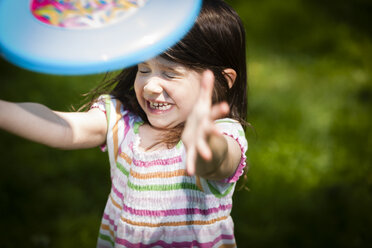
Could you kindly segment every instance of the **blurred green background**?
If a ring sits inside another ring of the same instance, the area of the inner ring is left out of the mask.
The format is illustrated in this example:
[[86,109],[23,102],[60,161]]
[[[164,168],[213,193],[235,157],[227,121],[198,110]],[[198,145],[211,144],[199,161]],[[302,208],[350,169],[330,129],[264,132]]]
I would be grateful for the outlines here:
[[[285,1],[269,0],[230,0],[230,4],[237,10],[244,22],[247,34],[247,53],[249,76],[249,121],[253,127],[246,132],[249,143],[248,160],[250,167],[247,184],[248,190],[236,191],[233,212],[238,247],[372,247],[372,241],[372,80],[372,2],[365,0],[289,0]],[[78,151],[61,151],[39,145],[0,131],[1,170],[0,181],[1,247],[94,247],[103,210],[110,187],[107,153],[101,153],[98,148]],[[82,104],[81,94],[88,91],[103,79],[102,75],[78,77],[49,76],[26,71],[0,60],[0,98],[11,101],[29,101],[42,103],[53,109],[67,111]]]

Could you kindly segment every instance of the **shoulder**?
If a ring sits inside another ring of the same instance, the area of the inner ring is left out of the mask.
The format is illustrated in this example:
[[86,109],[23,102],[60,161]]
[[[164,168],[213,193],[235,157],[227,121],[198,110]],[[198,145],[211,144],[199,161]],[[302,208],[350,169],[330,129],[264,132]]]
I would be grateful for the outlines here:
[[248,148],[248,142],[246,138],[244,130],[240,122],[230,118],[226,118],[222,119],[219,119],[214,122],[221,133],[229,137],[230,143],[235,141],[237,145],[235,150],[239,153],[240,161],[234,174],[230,177],[223,181],[229,183],[237,181],[242,174],[243,174],[243,170],[246,165],[246,157],[245,153],[247,152]]
[[229,118],[222,118],[224,119],[219,119],[215,121],[215,123],[219,130],[224,134],[234,138],[234,139],[245,140],[246,142],[245,132],[241,123],[236,120]]
[[91,107],[92,108],[98,108],[103,111],[107,112],[108,111],[112,109],[110,108],[114,107],[115,110],[117,107],[122,105],[120,101],[116,99],[113,96],[106,94],[99,96],[93,103]]
[[106,94],[98,97],[94,102],[91,107],[92,108],[97,108],[99,109],[106,114],[108,124],[109,123],[113,121],[115,122],[120,118],[126,116],[137,121],[139,121],[140,117],[126,109],[124,104],[118,99],[117,99],[111,95]]

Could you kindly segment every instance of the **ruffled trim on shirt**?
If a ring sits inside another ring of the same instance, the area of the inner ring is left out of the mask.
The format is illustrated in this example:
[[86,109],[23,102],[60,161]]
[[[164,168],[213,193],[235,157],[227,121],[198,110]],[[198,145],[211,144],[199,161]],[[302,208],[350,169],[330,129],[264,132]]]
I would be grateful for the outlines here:
[[133,152],[141,159],[148,160],[152,160],[172,157],[176,155],[182,155],[184,151],[184,150],[183,146],[179,146],[177,145],[169,149],[165,149],[150,151],[146,151],[142,148],[140,146],[141,138],[139,134],[135,134],[135,139],[133,145]]
[[240,142],[238,137],[234,137],[234,136],[235,135],[224,132],[222,133],[236,140],[240,147],[241,151],[241,159],[239,164],[236,170],[233,175],[221,181],[224,183],[229,183],[236,182],[244,172],[244,168],[246,165],[246,160],[245,149],[243,145]]
[[[106,120],[108,120],[106,108],[106,105],[107,97],[111,97],[108,95],[101,95],[92,105],[90,108],[91,109],[98,109],[104,113],[106,118]],[[103,144],[99,146],[102,152],[106,152],[107,150],[107,146],[105,142],[104,144]]]
[[[100,110],[107,115],[105,106],[106,102],[106,100],[105,95],[100,96],[95,102],[94,102],[90,108],[91,109],[92,109],[96,108]],[[107,116],[106,117],[107,119]]]

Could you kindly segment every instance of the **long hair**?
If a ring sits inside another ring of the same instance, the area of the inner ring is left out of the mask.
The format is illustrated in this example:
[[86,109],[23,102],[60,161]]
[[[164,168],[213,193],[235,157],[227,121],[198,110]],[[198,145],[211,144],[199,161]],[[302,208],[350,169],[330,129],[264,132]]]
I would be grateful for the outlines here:
[[[204,0],[201,11],[193,27],[183,39],[160,55],[163,58],[183,65],[197,71],[202,71],[208,69],[212,71],[215,77],[214,89],[212,99],[212,103],[225,101],[229,104],[230,110],[229,117],[238,120],[244,125],[247,113],[247,88],[245,38],[245,33],[243,25],[237,13],[227,4],[221,0]],[[114,78],[107,81],[105,85],[96,90],[94,97],[113,87],[110,93],[114,98],[120,100],[124,105],[126,109],[138,115],[148,124],[148,120],[144,112],[138,104],[133,86],[138,69],[136,65],[122,71]],[[166,138],[162,137],[159,141],[166,143],[168,147],[176,144],[180,139],[183,128],[183,123],[177,127],[168,131]],[[227,68],[232,68],[238,74],[232,87],[230,88],[223,72]]]

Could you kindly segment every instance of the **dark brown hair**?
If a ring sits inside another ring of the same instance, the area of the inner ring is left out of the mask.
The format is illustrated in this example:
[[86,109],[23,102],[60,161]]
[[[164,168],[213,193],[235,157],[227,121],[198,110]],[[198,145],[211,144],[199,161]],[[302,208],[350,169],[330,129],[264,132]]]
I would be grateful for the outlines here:
[[[212,102],[215,103],[225,101],[230,105],[230,112],[228,117],[238,120],[244,125],[246,120],[247,108],[247,87],[246,68],[245,35],[244,27],[237,13],[227,4],[221,0],[204,0],[201,11],[193,27],[183,39],[160,55],[161,57],[174,62],[179,63],[197,71],[202,71],[209,69],[214,73],[215,79],[214,89]],[[114,78],[108,81],[96,90],[93,98],[111,88],[110,94],[116,99],[120,100],[124,104],[125,108],[137,114],[146,122],[148,122],[147,118],[144,112],[138,104],[133,86],[137,71],[137,66],[133,66],[122,71]],[[164,135],[168,138],[161,138],[159,142],[164,142],[169,146],[175,145],[180,139],[183,128],[183,123],[178,127],[169,131],[169,135]],[[235,70],[237,74],[235,82],[231,88],[230,88],[223,72],[225,68],[231,68]]]

